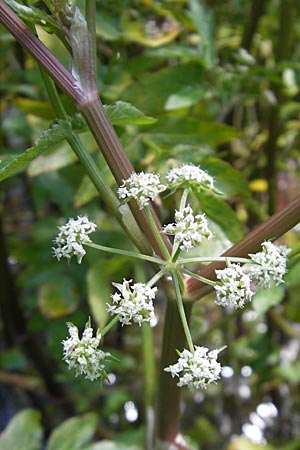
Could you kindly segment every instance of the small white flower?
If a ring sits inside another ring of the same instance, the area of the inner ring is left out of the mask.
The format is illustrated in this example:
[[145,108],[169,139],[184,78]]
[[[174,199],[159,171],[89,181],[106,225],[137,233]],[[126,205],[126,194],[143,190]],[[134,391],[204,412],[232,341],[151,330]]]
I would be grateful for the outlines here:
[[98,348],[101,338],[101,334],[97,332],[96,337],[93,337],[93,330],[90,325],[90,321],[88,321],[83,332],[81,340],[79,339],[78,328],[71,323],[67,323],[70,337],[67,339],[62,341],[63,347],[63,359],[68,365],[70,369],[74,368],[76,377],[82,374],[88,379],[92,381],[98,378],[105,379],[107,378],[104,362],[111,357],[110,353],[106,353],[99,349]]
[[208,222],[204,214],[194,216],[192,208],[189,205],[181,211],[175,211],[175,223],[169,224],[163,228],[163,232],[169,235],[175,235],[175,245],[179,245],[181,250],[187,251],[194,247],[196,243],[201,243],[205,239],[212,239],[212,234],[208,227]]
[[254,293],[251,289],[251,280],[250,276],[244,273],[242,268],[237,264],[231,264],[230,267],[220,270],[215,270],[217,278],[221,282],[214,286],[217,296],[215,303],[222,306],[233,306],[235,309],[244,307],[245,303],[251,300]]
[[272,280],[276,282],[276,286],[277,285],[284,282],[283,277],[287,271],[287,256],[290,251],[290,249],[285,246],[275,246],[271,241],[267,241],[262,243],[262,251],[255,254],[251,254],[249,255],[251,259],[255,264],[251,265],[249,269],[251,274],[256,280],[258,287],[269,288]]
[[167,187],[160,182],[160,178],[158,174],[141,172],[140,174],[134,173],[126,180],[123,180],[123,184],[119,187],[118,192],[120,199],[129,199],[134,198],[137,202],[139,206],[139,209],[143,209],[147,205],[149,204],[149,199],[154,200],[159,193],[163,192]]
[[64,225],[59,227],[59,234],[53,241],[56,246],[52,248],[53,252],[53,256],[60,260],[63,256],[70,260],[73,255],[77,256],[78,263],[81,263],[83,257],[86,253],[82,245],[91,242],[89,234],[95,231],[97,227],[95,223],[89,220],[87,216],[78,216],[77,219],[70,218],[68,222]]
[[197,191],[202,190],[215,190],[214,185],[214,181],[213,177],[199,167],[192,164],[185,164],[180,167],[171,169],[167,174],[166,177],[169,183],[169,187],[172,191],[178,188],[191,188]]
[[185,348],[180,354],[178,351],[179,357],[177,363],[166,368],[164,370],[171,373],[172,379],[176,376],[180,378],[177,386],[181,387],[186,385],[191,390],[199,389],[200,388],[204,389],[211,383],[220,378],[221,366],[219,362],[217,362],[218,353],[224,349],[210,351],[205,347],[195,346],[195,351],[193,353]]
[[119,321],[124,325],[129,325],[132,321],[141,325],[142,322],[149,322],[154,319],[154,311],[153,300],[157,291],[156,287],[152,288],[143,283],[136,283],[130,286],[131,280],[128,281],[124,279],[122,284],[118,283],[111,283],[119,290],[115,294],[111,295],[113,303],[112,305],[107,304],[107,311],[113,314],[121,314]]

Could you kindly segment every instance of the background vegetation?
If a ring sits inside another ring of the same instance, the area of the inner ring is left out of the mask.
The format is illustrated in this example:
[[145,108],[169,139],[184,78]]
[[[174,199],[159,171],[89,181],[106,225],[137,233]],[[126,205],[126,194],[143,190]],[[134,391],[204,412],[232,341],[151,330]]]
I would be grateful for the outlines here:
[[[198,0],[132,1],[115,0],[108,2],[97,1],[96,24],[97,28],[98,88],[107,112],[136,171],[153,171],[164,174],[174,160],[199,165],[216,177],[218,188],[224,192],[222,199],[200,198],[205,212],[214,225],[216,240],[201,251],[218,255],[275,211],[290,203],[299,188],[300,69],[300,5],[292,0],[239,0],[202,2]],[[137,327],[121,328],[107,336],[104,346],[121,360],[109,368],[111,383],[100,390],[97,384],[74,378],[62,361],[61,341],[66,335],[66,321],[82,326],[90,314],[96,326],[106,321],[105,306],[110,294],[110,282],[135,275],[145,277],[144,268],[133,265],[131,260],[90,251],[82,264],[58,264],[51,256],[51,244],[59,226],[69,217],[86,213],[100,225],[95,240],[107,245],[131,249],[117,221],[111,216],[65,139],[67,131],[57,124],[37,64],[2,26],[1,31],[1,154],[0,159],[1,211],[1,299],[2,303],[0,393],[1,403],[0,428],[4,429],[9,419],[24,408],[34,408],[18,415],[13,429],[7,429],[0,440],[3,450],[15,448],[16,431],[33,430],[21,449],[36,449],[49,438],[47,450],[143,448],[145,416],[144,394],[151,395],[155,381],[144,378],[143,332]],[[253,450],[266,440],[266,449],[296,450],[300,448],[300,403],[299,390],[300,374],[299,279],[300,259],[295,258],[283,286],[259,292],[252,303],[241,313],[224,314],[207,296],[194,306],[191,326],[196,344],[215,348],[226,341],[228,349],[223,357],[224,375],[221,382],[202,393],[184,393],[182,428],[194,449]],[[85,145],[96,162],[107,185],[116,190],[116,184],[93,139],[70,100],[62,93],[62,101]],[[70,56],[58,38],[43,27],[37,27],[39,37],[69,69],[71,62]],[[162,297],[157,304],[158,325],[154,328],[154,350],[157,363],[159,358],[164,307]],[[172,219],[173,201],[166,199],[163,206],[158,202],[155,206],[163,224]],[[299,251],[299,225],[285,235],[280,241]],[[30,158],[17,158],[28,148],[33,149]],[[103,443],[93,447],[89,442],[94,436]],[[22,2],[48,10],[41,2]],[[66,435],[75,440],[62,444]],[[72,421],[60,425],[74,415]]]

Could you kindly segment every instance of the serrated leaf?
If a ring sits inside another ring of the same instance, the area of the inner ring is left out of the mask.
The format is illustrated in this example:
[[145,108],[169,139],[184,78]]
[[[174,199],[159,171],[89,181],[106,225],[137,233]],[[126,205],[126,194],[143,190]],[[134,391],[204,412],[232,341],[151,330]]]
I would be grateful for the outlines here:
[[110,296],[110,292],[109,285],[110,287],[109,277],[105,268],[105,260],[100,260],[99,262],[90,268],[87,274],[87,292],[89,305],[92,313],[93,318],[95,319],[99,327],[103,328],[106,323],[108,315],[106,311],[106,303],[109,303]]
[[204,213],[214,222],[219,225],[222,230],[226,234],[230,241],[236,242],[243,237],[243,230],[242,226],[238,220],[236,215],[234,211],[225,202],[218,198],[207,195],[201,193],[197,194],[201,207]]
[[139,110],[131,104],[127,102],[122,101],[118,101],[113,105],[105,105],[104,107],[109,118],[112,124],[115,125],[140,124],[141,125],[153,124],[156,120],[156,119],[145,115]]
[[6,0],[6,2],[16,13],[21,19],[25,21],[34,22],[35,24],[39,24],[43,26],[47,25],[51,27],[49,28],[57,29],[58,27],[57,23],[47,14],[41,9],[30,6],[30,7],[19,3],[13,0]]
[[71,135],[72,129],[69,121],[65,120],[60,120],[54,124],[47,130],[43,131],[35,143],[35,146],[28,149],[23,153],[17,156],[12,159],[5,159],[0,162],[0,181],[1,181],[25,169],[29,163],[40,155],[44,152],[52,148],[60,142]]
[[11,419],[7,427],[0,435],[0,446],[1,450],[40,450],[42,441],[42,429],[40,423],[40,413],[32,409],[24,409]]
[[259,314],[257,315],[262,315],[266,312],[273,306],[278,305],[282,300],[284,296],[284,286],[277,286],[279,287],[274,287],[267,289],[259,289],[256,293],[252,301],[252,306],[254,310]]
[[82,449],[84,445],[88,443],[92,438],[95,431],[97,422],[97,418],[96,414],[91,413],[85,415],[81,417],[75,417],[68,420],[59,425],[51,434],[48,443],[46,450],[78,450]]

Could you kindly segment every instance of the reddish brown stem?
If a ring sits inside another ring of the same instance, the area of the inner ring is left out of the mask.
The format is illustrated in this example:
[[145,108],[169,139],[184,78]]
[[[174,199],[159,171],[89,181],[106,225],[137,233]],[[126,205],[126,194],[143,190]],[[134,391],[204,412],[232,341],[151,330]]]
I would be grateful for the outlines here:
[[[248,253],[253,253],[259,250],[262,242],[266,240],[273,240],[279,237],[300,222],[300,194],[298,194],[294,200],[286,207],[277,212],[251,232],[246,235],[243,239],[234,245],[221,256],[247,257]],[[187,284],[187,288],[188,296],[192,299],[199,298],[211,291],[213,288],[194,279],[190,279]],[[215,279],[215,270],[224,267],[224,263],[216,262],[211,264],[198,272],[200,276],[213,280]]]

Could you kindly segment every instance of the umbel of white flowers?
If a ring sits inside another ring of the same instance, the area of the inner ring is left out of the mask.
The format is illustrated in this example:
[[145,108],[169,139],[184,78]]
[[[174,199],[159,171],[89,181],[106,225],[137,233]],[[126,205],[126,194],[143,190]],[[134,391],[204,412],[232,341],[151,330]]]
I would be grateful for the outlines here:
[[214,287],[217,297],[216,304],[226,307],[227,306],[236,308],[240,308],[244,307],[245,303],[251,300],[257,288],[270,288],[272,281],[277,285],[284,282],[283,278],[287,270],[287,256],[290,251],[286,246],[277,246],[268,240],[262,243],[263,251],[255,254],[250,254],[250,261],[242,267],[238,264],[231,264],[225,269],[215,271],[218,281]]
[[78,328],[71,323],[67,324],[69,332],[69,338],[62,341],[63,347],[63,359],[68,365],[70,369],[75,369],[75,376],[82,374],[88,379],[92,381],[98,378],[103,379],[107,379],[107,375],[105,369],[105,360],[112,359],[111,353],[104,352],[98,348],[101,340],[101,334],[97,333],[95,337],[93,337],[93,329],[91,328],[90,321],[88,321],[83,332],[81,340],[79,337]]
[[177,363],[164,369],[166,372],[170,372],[172,377],[178,377],[179,381],[176,385],[180,387],[186,386],[191,390],[195,390],[200,388],[204,389],[211,383],[220,378],[221,366],[217,360],[218,354],[225,348],[209,351],[209,349],[205,347],[195,346],[194,352],[185,349],[180,353],[178,351],[179,357]]
[[59,233],[54,240],[55,247],[52,248],[53,256],[59,260],[63,257],[70,259],[74,255],[76,256],[79,264],[81,263],[83,257],[86,253],[85,248],[84,250],[83,245],[91,242],[89,235],[90,234],[95,231],[97,227],[95,223],[89,220],[87,216],[78,216],[77,219],[70,218],[66,224],[59,227]]
[[146,173],[142,172],[138,174],[134,172],[127,180],[123,180],[123,184],[118,188],[118,194],[121,200],[129,200],[133,197],[137,202],[140,209],[142,209],[149,204],[149,199],[153,200],[162,192],[166,190],[166,186],[160,182],[160,175],[153,173]]
[[169,224],[164,227],[163,232],[169,235],[175,235],[175,240],[174,244],[179,246],[181,250],[187,251],[194,247],[197,243],[201,243],[205,239],[212,239],[212,234],[208,227],[208,222],[204,214],[194,215],[192,208],[189,205],[181,211],[176,210],[175,215],[175,223]]
[[274,245],[271,241],[266,241],[262,243],[262,251],[255,254],[251,254],[249,255],[254,264],[251,265],[249,269],[251,275],[256,281],[257,286],[260,287],[267,288],[271,286],[271,282],[274,281],[277,285],[284,282],[283,278],[287,271],[287,255],[292,250],[283,245],[279,246]]
[[215,190],[214,185],[214,179],[207,172],[192,164],[185,164],[181,166],[176,168],[170,169],[166,176],[168,183],[168,187],[172,190],[179,188],[189,188],[196,191],[203,190]]
[[244,273],[240,265],[236,264],[231,264],[230,266],[222,270],[215,270],[218,281],[220,279],[220,283],[215,285],[214,288],[216,292],[216,299],[215,304],[223,306],[232,306],[235,308],[241,308],[245,306],[245,302],[251,301],[252,297],[254,293],[251,289],[251,280],[250,276]]
[[113,304],[107,304],[107,311],[111,313],[120,315],[119,321],[124,325],[130,325],[132,321],[141,325],[142,322],[150,322],[154,317],[154,310],[153,301],[157,291],[156,287],[152,288],[143,283],[136,283],[130,286],[131,280],[128,281],[124,279],[122,284],[118,283],[111,283],[119,290],[111,296]]

